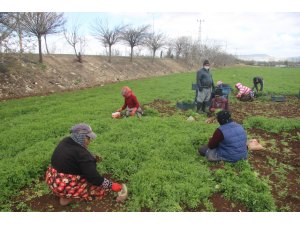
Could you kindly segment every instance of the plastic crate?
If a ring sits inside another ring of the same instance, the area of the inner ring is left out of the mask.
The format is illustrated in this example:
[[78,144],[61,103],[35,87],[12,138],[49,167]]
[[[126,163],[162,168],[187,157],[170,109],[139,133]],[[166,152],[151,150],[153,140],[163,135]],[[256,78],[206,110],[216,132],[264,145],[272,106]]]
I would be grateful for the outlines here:
[[279,95],[278,96],[272,95],[271,98],[272,101],[277,102],[285,102],[286,101],[285,96]]
[[177,102],[176,107],[183,110],[194,109],[195,108],[195,104],[193,103],[181,102]]
[[231,92],[232,91],[231,87],[227,86],[229,87],[224,87],[220,88],[222,89],[223,96],[224,95],[228,96]]

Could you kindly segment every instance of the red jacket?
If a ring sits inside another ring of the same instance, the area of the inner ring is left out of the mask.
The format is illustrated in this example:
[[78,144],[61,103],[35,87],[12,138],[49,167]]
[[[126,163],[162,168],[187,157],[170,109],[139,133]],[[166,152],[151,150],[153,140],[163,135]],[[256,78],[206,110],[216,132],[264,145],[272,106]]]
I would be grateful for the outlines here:
[[136,108],[138,109],[140,105],[135,95],[133,94],[129,95],[131,96],[125,98],[125,102],[123,106],[122,105],[122,110],[126,109],[126,107],[131,108]]
[[213,108],[215,110],[217,109],[228,110],[228,100],[224,97],[215,97],[214,99],[213,97],[210,108],[211,112]]

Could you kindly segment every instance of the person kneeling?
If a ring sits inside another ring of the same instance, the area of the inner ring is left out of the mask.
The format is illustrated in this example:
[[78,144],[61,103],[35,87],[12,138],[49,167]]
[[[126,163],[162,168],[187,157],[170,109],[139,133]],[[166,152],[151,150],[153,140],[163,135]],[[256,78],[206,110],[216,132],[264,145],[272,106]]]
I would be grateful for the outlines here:
[[238,95],[237,93],[236,98],[240,100],[241,101],[253,101],[254,97],[254,93],[253,92],[249,87],[245,86],[244,87],[241,83],[237,83],[235,86],[238,91]]
[[[116,112],[120,112],[122,116],[127,116],[125,117],[133,116],[137,115],[139,118],[143,115],[143,111],[141,108],[136,96],[128,86],[124,86],[121,91],[122,96],[124,97],[125,101],[122,107],[116,110]],[[122,111],[125,110],[125,112]]]
[[207,160],[213,162],[224,161],[231,162],[235,162],[243,159],[247,159],[247,136],[246,132],[243,127],[239,124],[232,121],[231,117],[231,113],[228,111],[221,111],[217,113],[217,119],[220,125],[220,127],[216,129],[212,137],[209,141],[207,145],[201,146],[198,151],[201,156],[206,156]]
[[97,162],[101,161],[102,158],[92,155],[88,148],[91,140],[96,138],[96,135],[88,124],[81,123],[73,126],[70,131],[71,135],[69,137],[65,137],[57,146],[54,151],[51,158],[51,164],[48,168],[45,174],[45,179],[46,183],[53,193],[60,198],[60,205],[65,206],[71,203],[74,199],[78,199],[90,201],[94,199],[102,199],[108,191],[121,192],[123,185],[112,181],[100,175],[97,170],[96,165]]

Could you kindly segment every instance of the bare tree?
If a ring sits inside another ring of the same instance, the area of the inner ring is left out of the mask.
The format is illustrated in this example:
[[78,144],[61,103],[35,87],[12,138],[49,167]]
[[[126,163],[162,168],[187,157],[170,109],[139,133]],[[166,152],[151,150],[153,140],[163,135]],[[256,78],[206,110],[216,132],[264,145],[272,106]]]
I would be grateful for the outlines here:
[[0,45],[1,63],[5,62],[4,61],[4,55],[1,53],[8,50],[8,46],[7,43],[9,38],[12,34],[14,30],[15,26],[15,24],[13,18],[10,13],[1,12],[0,15]]
[[62,28],[65,23],[65,20],[63,16],[63,13],[49,12],[27,12],[22,14],[20,22],[23,29],[27,32],[32,34],[36,36],[38,40],[39,52],[39,62],[41,63],[43,62],[42,53],[42,46],[41,39],[43,35],[58,33],[62,31]]
[[156,51],[162,47],[166,44],[166,38],[164,34],[162,33],[153,33],[155,32],[151,33],[146,37],[145,43],[147,47],[151,50],[152,50],[152,61],[154,61]]
[[[73,47],[77,61],[81,63],[82,61],[82,53],[83,53],[86,42],[84,37],[79,35],[79,32],[80,26],[78,22],[74,22],[69,30],[66,28],[64,28],[64,34],[65,38],[69,44]],[[79,47],[79,52],[78,50]]]
[[176,59],[178,60],[180,56],[182,56],[184,51],[185,53],[187,52],[190,45],[191,45],[191,41],[190,38],[189,38],[185,36],[183,36],[176,38],[173,42],[173,47],[175,51]]
[[[24,14],[25,13],[17,12],[11,12],[7,13],[0,13],[2,14],[6,14],[6,21],[5,25],[14,33],[11,37],[17,35],[18,37],[19,52],[22,54],[27,46],[26,44],[29,42],[30,43],[32,43],[30,35],[26,35],[26,34],[23,29],[21,24],[22,14]],[[14,41],[14,38],[10,38],[10,41]],[[17,44],[15,43],[12,45],[14,46]]]
[[111,62],[112,46],[120,41],[122,36],[122,32],[126,27],[126,25],[120,25],[122,24],[116,25],[112,28],[110,28],[107,21],[102,21],[101,19],[97,18],[91,26],[92,31],[92,35],[97,39],[106,47],[108,46],[109,50],[109,60],[107,61]]
[[24,33],[20,22],[22,14],[21,12],[15,12],[17,13],[10,12],[9,15],[12,21],[12,29],[17,33],[19,41],[19,52],[22,54],[24,52],[23,43],[23,37]]
[[150,25],[143,25],[145,26],[136,27],[138,28],[127,27],[123,33],[122,38],[124,41],[128,43],[131,49],[130,60],[132,63],[133,53],[133,48],[136,46],[145,44],[144,43],[145,39],[147,36],[148,29],[150,28]]

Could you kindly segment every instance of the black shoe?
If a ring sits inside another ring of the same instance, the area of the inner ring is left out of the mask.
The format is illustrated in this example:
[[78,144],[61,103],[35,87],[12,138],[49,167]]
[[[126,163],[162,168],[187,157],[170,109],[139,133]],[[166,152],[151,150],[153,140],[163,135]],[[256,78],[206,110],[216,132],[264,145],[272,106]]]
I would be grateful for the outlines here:
[[206,145],[201,146],[198,150],[198,153],[202,156],[206,156],[206,153],[208,149],[208,146]]

